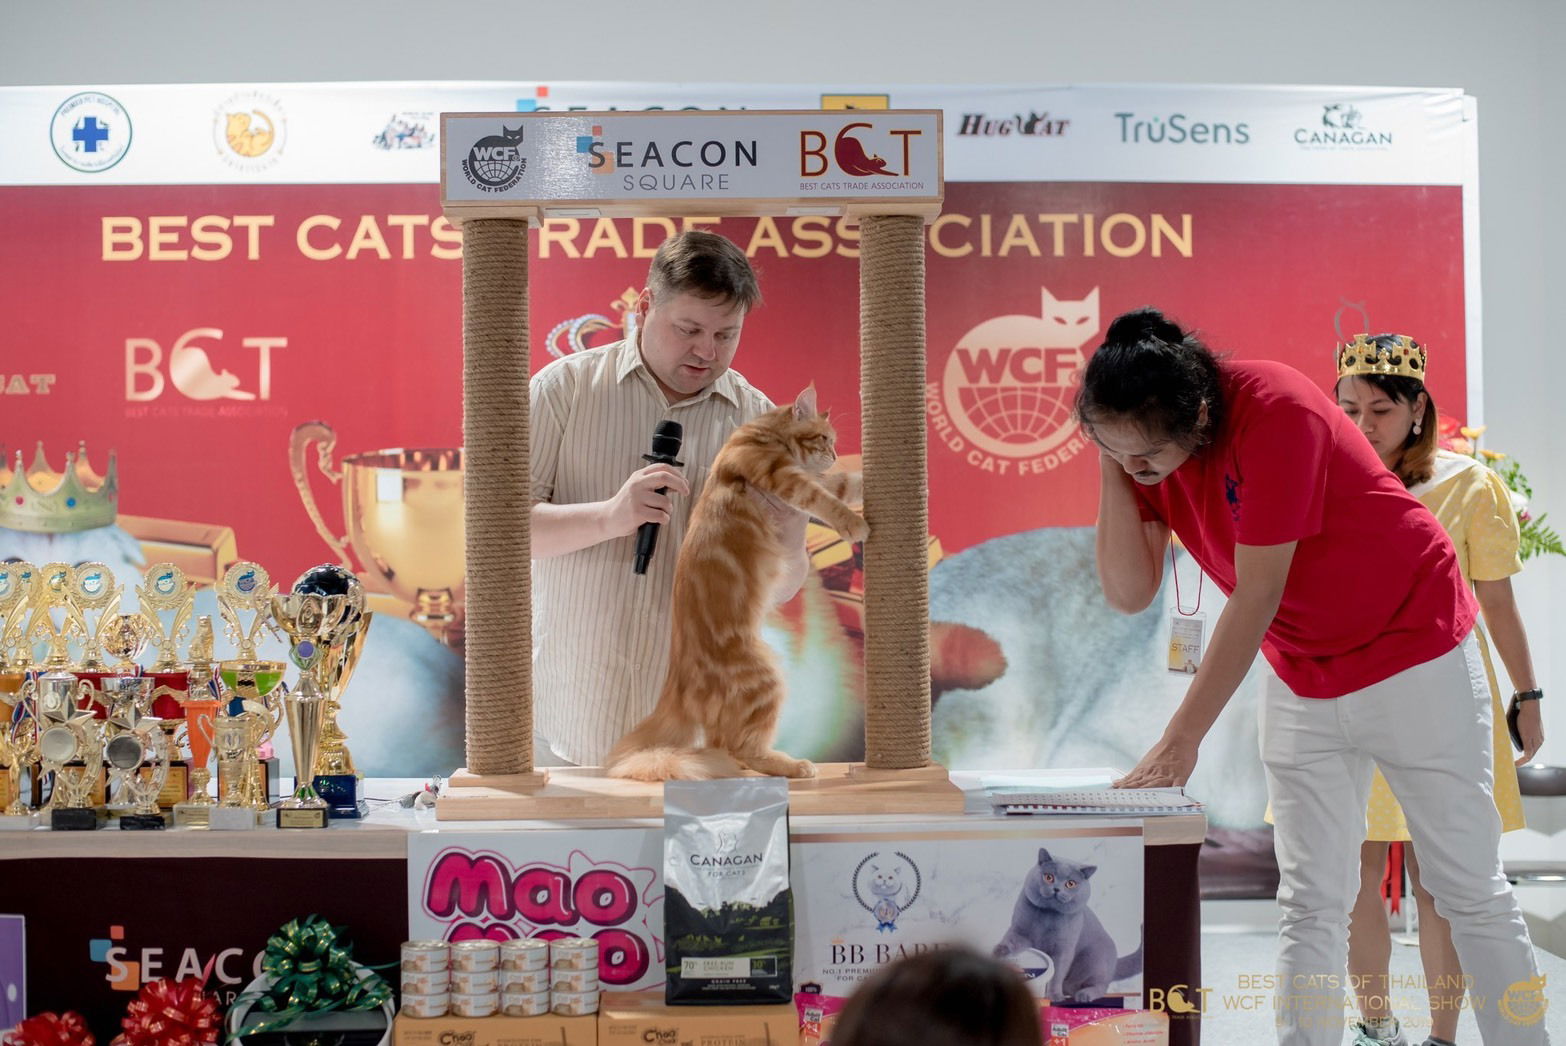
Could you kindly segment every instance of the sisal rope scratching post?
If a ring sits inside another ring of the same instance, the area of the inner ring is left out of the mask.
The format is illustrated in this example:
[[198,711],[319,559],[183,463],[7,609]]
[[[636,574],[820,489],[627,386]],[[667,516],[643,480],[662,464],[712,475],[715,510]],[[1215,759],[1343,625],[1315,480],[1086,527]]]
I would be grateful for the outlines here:
[[478,775],[527,774],[533,770],[533,705],[531,683],[531,615],[529,425],[528,222],[515,219],[475,219],[463,223],[463,294],[466,600],[466,755],[468,772]]
[[870,536],[864,547],[864,639],[866,767],[877,770],[921,768],[930,763],[931,713],[929,668],[925,373],[924,224],[920,217],[876,215],[861,219],[861,373],[864,503]]

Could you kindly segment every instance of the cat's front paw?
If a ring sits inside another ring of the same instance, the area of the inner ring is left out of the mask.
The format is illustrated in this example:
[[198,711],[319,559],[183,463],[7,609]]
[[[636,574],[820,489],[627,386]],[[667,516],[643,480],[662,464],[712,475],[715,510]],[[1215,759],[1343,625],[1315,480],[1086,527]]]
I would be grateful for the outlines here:
[[1079,990],[1072,995],[1073,1000],[1078,1003],[1086,1003],[1091,1002],[1100,997],[1101,993],[1095,993],[1091,988]]
[[817,768],[810,760],[799,759],[795,761],[787,776],[793,779],[805,779],[817,777]]
[[869,535],[869,527],[862,517],[855,515],[846,525],[838,528],[839,534],[846,540],[852,543],[859,543],[865,541]]

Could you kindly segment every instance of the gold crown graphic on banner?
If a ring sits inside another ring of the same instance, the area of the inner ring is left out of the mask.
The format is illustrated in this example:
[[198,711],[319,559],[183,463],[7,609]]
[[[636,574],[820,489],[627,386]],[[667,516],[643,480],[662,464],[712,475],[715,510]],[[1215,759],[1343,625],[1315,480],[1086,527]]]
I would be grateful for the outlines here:
[[21,450],[16,450],[12,465],[7,467],[4,447],[0,445],[0,527],[23,531],[57,534],[78,532],[112,524],[116,521],[118,488],[116,457],[111,451],[106,475],[100,476],[89,465],[84,441],[74,452],[66,452],[64,469],[57,473],[49,465],[40,440],[31,467],[24,470]]
[[1369,334],[1356,334],[1352,341],[1338,350],[1338,377],[1375,375],[1405,377],[1424,382],[1427,358],[1426,350],[1406,335],[1395,335],[1393,347],[1384,347],[1376,344]]

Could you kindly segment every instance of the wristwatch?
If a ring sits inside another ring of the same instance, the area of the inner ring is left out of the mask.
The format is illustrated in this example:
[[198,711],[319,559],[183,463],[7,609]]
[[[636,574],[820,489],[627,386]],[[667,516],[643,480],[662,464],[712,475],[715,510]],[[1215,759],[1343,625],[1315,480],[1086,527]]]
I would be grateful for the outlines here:
[[1524,750],[1525,746],[1520,734],[1518,724],[1521,703],[1525,701],[1540,701],[1543,696],[1543,689],[1535,688],[1524,691],[1515,691],[1512,697],[1506,715],[1507,726],[1513,746],[1520,751]]

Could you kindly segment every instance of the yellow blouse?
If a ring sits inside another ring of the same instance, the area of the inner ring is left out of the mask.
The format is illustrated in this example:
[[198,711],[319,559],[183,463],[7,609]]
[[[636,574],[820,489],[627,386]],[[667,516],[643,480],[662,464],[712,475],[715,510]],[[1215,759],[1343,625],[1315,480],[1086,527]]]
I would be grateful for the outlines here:
[[[1440,451],[1432,479],[1409,489],[1437,518],[1453,539],[1461,572],[1468,582],[1505,579],[1521,570],[1519,525],[1508,488],[1494,470],[1468,456]],[[1512,750],[1487,639],[1483,627],[1475,626],[1492,696],[1494,773],[1493,794],[1506,832],[1523,827],[1524,822]],[[1378,769],[1374,777],[1368,811],[1368,841],[1408,841],[1410,836],[1400,808]]]

